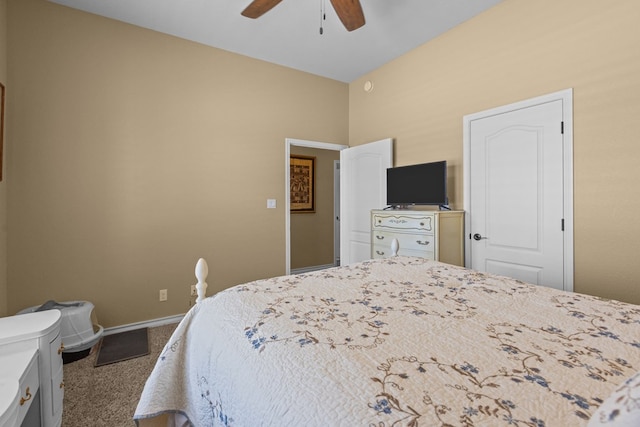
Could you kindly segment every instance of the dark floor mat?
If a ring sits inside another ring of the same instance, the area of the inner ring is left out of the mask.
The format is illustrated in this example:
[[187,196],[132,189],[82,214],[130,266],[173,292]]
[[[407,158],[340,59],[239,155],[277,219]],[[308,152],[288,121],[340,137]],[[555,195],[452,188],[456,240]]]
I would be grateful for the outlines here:
[[98,354],[96,358],[95,367],[101,366],[118,362],[142,356],[149,354],[148,335],[148,328],[143,328],[134,330],[103,336],[100,342],[98,350]]

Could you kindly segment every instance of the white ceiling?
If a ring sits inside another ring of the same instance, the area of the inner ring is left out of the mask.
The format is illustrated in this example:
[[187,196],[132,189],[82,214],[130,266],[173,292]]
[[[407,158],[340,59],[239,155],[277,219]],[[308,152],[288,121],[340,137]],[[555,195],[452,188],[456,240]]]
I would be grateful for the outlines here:
[[[352,32],[347,32],[336,15],[329,0],[285,0],[257,20],[242,17],[240,13],[252,0],[49,0],[56,3],[207,45],[348,83],[424,43],[502,1],[498,0],[361,0],[366,22],[365,26]],[[322,35],[320,34],[321,12],[323,6],[326,12]]]

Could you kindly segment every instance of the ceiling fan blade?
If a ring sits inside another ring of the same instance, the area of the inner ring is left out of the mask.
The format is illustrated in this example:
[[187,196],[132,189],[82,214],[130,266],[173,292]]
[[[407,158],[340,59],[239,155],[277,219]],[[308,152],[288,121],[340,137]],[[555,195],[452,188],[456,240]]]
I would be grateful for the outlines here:
[[254,19],[259,17],[270,10],[278,4],[282,0],[253,0],[241,13],[243,16]]
[[361,27],[365,24],[365,20],[362,8],[360,4],[359,0],[330,0],[338,16],[347,30],[352,31]]

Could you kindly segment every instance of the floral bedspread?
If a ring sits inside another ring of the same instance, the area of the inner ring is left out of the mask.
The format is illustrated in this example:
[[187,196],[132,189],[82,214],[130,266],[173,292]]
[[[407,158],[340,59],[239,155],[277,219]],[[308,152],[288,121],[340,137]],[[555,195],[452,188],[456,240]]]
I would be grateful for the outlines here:
[[139,424],[161,414],[169,414],[178,425],[279,426],[586,426],[598,407],[627,379],[640,370],[640,306],[526,284],[518,281],[418,258],[393,257],[310,273],[262,280],[230,288],[204,300],[187,313],[163,351],[145,387],[134,417]]

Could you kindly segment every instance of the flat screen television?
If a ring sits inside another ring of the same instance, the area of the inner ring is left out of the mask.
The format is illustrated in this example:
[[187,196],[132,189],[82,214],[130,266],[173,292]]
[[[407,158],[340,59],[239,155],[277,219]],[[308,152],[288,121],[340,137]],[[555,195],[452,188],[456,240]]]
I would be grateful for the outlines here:
[[387,205],[393,208],[401,208],[411,205],[437,205],[443,208],[447,208],[448,203],[447,192],[447,166],[446,161],[433,162],[406,166],[387,168]]

